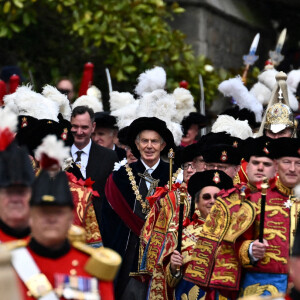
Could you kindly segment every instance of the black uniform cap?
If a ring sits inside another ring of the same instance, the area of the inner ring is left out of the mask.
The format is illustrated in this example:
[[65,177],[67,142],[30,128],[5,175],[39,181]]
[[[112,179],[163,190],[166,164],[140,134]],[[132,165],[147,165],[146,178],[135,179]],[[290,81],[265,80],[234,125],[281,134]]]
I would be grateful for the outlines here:
[[31,186],[34,180],[34,173],[32,164],[29,158],[28,153],[25,148],[19,148],[14,141],[5,151],[0,152],[0,187],[7,187],[16,185]]
[[50,177],[46,170],[42,170],[41,172],[34,182],[33,187],[32,196],[30,202],[30,206],[42,206],[46,205],[51,206],[70,206],[72,209],[74,206],[72,196],[69,186],[67,175],[63,172],[59,172],[55,177]]

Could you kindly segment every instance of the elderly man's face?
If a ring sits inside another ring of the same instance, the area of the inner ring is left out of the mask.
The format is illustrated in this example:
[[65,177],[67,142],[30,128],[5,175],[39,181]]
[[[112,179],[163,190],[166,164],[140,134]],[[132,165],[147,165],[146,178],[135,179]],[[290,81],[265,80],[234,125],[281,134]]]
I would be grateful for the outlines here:
[[166,144],[161,137],[156,131],[150,130],[145,130],[141,132],[140,133],[135,142],[138,150],[139,150],[141,157],[142,160],[150,167],[154,166],[158,161],[160,158],[160,152],[165,148]]
[[294,157],[282,157],[276,161],[276,168],[280,179],[283,184],[284,185],[289,188],[293,188],[298,184],[300,183],[300,158]]
[[92,134],[92,140],[99,145],[110,149],[113,149],[114,144],[114,140],[116,136],[115,130],[113,129],[100,127],[96,127],[93,133]]
[[196,169],[193,162],[185,162],[182,167],[183,167],[183,181],[186,182],[189,180],[192,175],[196,173]]

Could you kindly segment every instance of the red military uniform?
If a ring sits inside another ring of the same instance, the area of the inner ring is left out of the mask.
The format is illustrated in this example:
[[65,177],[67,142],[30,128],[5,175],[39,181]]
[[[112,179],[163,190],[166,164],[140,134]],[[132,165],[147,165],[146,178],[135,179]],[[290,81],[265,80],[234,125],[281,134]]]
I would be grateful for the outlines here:
[[[288,281],[288,265],[289,251],[293,243],[297,220],[298,213],[300,209],[299,203],[291,198],[292,190],[284,186],[278,178],[277,182],[274,178],[270,183],[270,187],[267,191],[265,211],[264,234],[264,239],[266,239],[269,245],[266,250],[264,258],[256,262],[254,266],[251,264],[249,254],[248,255],[250,243],[258,238],[259,233],[260,213],[260,206],[261,192],[254,193],[250,197],[251,202],[257,204],[257,214],[254,223],[245,234],[246,239],[240,247],[239,254],[243,267],[247,268],[245,277],[241,287],[244,296],[253,294],[262,295],[267,291],[273,295],[279,292],[286,292]],[[255,286],[253,280],[257,281]],[[258,279],[262,276],[262,279]]]
[[1,220],[0,221],[0,243],[1,243],[22,239],[28,240],[29,239],[30,229],[29,227],[25,228],[24,230],[18,231],[12,228],[7,225]]
[[[48,279],[56,293],[60,296],[58,299],[66,299],[62,294],[67,282],[73,289],[79,291],[77,293],[78,297],[72,297],[67,299],[84,299],[84,293],[92,290],[90,289],[98,289],[101,300],[113,300],[114,298],[112,281],[107,282],[105,281],[100,281],[95,278],[91,281],[92,277],[83,269],[89,257],[89,255],[71,246],[68,241],[57,251],[50,250],[41,245],[33,239],[32,239],[26,247],[31,256],[40,270]],[[35,299],[31,294],[23,282],[21,283],[24,299],[32,300]]]

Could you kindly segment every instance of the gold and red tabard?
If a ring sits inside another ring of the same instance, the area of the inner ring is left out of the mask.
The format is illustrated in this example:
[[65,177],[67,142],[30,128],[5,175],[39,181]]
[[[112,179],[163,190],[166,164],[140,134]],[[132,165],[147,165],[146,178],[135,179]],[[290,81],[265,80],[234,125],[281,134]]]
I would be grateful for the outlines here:
[[[139,273],[152,276],[154,268],[157,263],[159,258],[163,259],[169,252],[174,250],[176,246],[176,232],[178,228],[179,207],[180,199],[180,191],[176,185],[173,185],[175,189],[168,193],[153,206],[143,228],[140,239],[141,238],[139,258]],[[184,207],[184,218],[188,216],[190,205],[189,197],[186,197]]]
[[100,246],[102,244],[102,240],[99,228],[94,209],[92,201],[95,191],[92,190],[91,185],[89,181],[77,180],[73,174],[66,172],[68,177],[69,181],[70,190],[72,194],[74,206],[74,217],[73,224],[80,226],[84,228],[86,232],[86,243],[90,245]]
[[238,291],[241,272],[241,266],[239,265],[238,258],[235,252],[235,245],[240,236],[250,227],[254,220],[255,216],[255,207],[247,200],[242,201],[240,198],[240,193],[238,188],[234,188],[230,190],[222,192],[210,212],[205,222],[191,260],[186,270],[185,279],[203,287],[211,287],[220,290]]
[[[279,179],[271,182],[271,185],[267,191],[265,209],[264,232],[264,239],[266,239],[269,245],[267,248],[264,258],[258,261],[254,267],[251,266],[251,271],[255,272],[288,273],[288,262],[289,252],[293,244],[299,210],[300,212],[300,203],[296,199],[292,197],[293,191],[283,185]],[[258,211],[257,214],[252,231],[253,236],[252,240],[258,239],[259,232],[261,199],[261,192],[256,193],[251,195],[251,201],[257,204]],[[246,262],[243,267],[247,267]],[[249,251],[245,247],[245,251]]]

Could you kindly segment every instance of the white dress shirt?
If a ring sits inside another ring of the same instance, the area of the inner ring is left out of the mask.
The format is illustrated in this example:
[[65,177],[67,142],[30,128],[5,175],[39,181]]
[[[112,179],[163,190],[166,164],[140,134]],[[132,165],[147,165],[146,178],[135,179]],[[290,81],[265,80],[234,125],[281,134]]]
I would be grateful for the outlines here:
[[80,166],[81,164],[80,170],[84,179],[86,179],[86,169],[88,162],[89,155],[91,147],[92,142],[90,140],[87,146],[82,149],[79,149],[73,144],[71,148],[71,154],[74,162],[76,161],[77,157],[76,151],[82,151],[84,152],[81,154],[81,161]]

